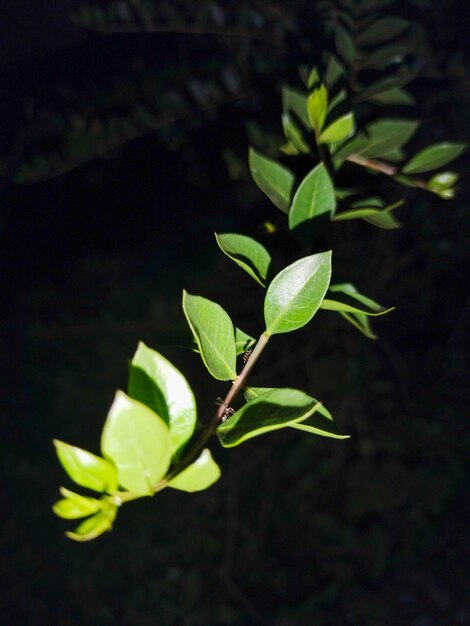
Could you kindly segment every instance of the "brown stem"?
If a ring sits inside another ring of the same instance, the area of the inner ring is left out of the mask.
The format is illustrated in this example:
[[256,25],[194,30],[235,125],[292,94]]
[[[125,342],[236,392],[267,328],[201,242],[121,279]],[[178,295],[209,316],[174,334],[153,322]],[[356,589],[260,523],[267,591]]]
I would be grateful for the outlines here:
[[354,154],[347,157],[346,160],[356,164],[381,173],[388,176],[394,176],[398,173],[398,169],[396,167],[384,162],[371,159]]

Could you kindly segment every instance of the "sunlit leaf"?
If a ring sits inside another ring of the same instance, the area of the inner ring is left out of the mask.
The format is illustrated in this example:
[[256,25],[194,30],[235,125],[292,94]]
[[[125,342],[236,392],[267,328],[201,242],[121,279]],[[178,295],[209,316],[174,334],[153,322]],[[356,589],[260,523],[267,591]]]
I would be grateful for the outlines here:
[[217,434],[221,443],[225,447],[235,446],[249,439],[277,429],[283,428],[292,423],[307,419],[320,405],[316,400],[303,392],[293,389],[273,389],[249,401],[237,411],[226,421],[220,424],[217,430]]
[[72,532],[67,532],[65,533],[67,537],[76,541],[81,542],[89,541],[94,539],[106,532],[111,530],[115,518],[117,514],[117,506],[109,505],[106,509],[85,520]]
[[466,145],[462,143],[443,142],[428,147],[424,149],[411,158],[409,162],[401,170],[407,174],[416,174],[436,169],[445,165],[459,156],[465,150]]
[[354,116],[352,112],[350,112],[337,119],[325,129],[321,132],[319,139],[319,143],[332,143],[345,140],[353,134],[355,129],[354,123]]
[[80,448],[65,443],[58,440],[53,440],[59,460],[66,472],[74,482],[83,487],[91,489],[98,492],[104,492],[113,493],[117,488],[117,471],[115,466],[106,460]]
[[64,498],[56,502],[53,506],[53,510],[55,514],[64,519],[79,519],[95,513],[101,509],[100,501],[94,498],[82,496],[64,488],[61,488],[61,494]]
[[183,375],[166,359],[156,351],[149,348],[141,341],[130,365],[128,389],[129,396],[141,402],[146,405],[159,415],[169,428],[171,441],[176,458],[178,458],[183,447],[193,433],[197,418],[195,400],[192,391]]
[[247,334],[239,328],[235,328],[235,337],[236,351],[237,355],[243,354],[248,350],[252,348],[256,342],[254,338]]
[[336,202],[334,188],[329,175],[324,164],[320,163],[307,175],[299,186],[294,196],[291,208],[289,214],[289,228],[292,230],[318,216],[326,213],[333,214],[336,207]]
[[308,99],[308,113],[311,124],[318,136],[323,126],[325,120],[328,107],[328,92],[326,86],[322,83],[309,94]]
[[292,189],[294,182],[294,176],[290,170],[276,161],[263,156],[252,148],[249,149],[249,165],[252,176],[255,182],[262,191],[268,196],[275,206],[286,213],[288,212],[290,204]]
[[213,459],[209,449],[204,449],[198,459],[174,478],[168,482],[168,486],[177,489],[188,492],[194,492],[206,489],[216,482],[220,476],[221,472],[219,467]]
[[229,316],[220,305],[199,296],[193,296],[183,290],[183,310],[198,346],[203,362],[213,377],[219,380],[234,380],[236,376],[236,350],[233,324]]
[[271,256],[263,245],[251,238],[243,235],[235,234],[215,234],[217,243],[222,251],[261,285],[265,286],[271,262]]
[[331,250],[302,258],[282,270],[272,281],[267,292],[264,305],[264,312],[266,324],[266,332],[271,335],[293,331],[307,324],[312,318],[319,307],[328,287],[331,274]]
[[107,417],[103,430],[101,443],[103,455],[112,461],[117,467],[119,484],[124,488],[138,495],[151,495],[156,485],[165,475],[169,467],[172,456],[172,447],[169,429],[163,420],[153,411],[143,404],[130,398],[122,392],[118,391]]

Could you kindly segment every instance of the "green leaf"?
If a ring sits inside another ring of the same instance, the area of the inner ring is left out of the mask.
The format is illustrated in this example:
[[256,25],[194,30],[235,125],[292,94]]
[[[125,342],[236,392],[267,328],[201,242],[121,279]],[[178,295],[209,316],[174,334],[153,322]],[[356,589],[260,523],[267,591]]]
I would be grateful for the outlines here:
[[117,489],[117,468],[106,460],[80,448],[65,443],[58,440],[53,441],[60,462],[71,479],[80,486],[102,493],[104,492],[111,493]]
[[380,157],[396,149],[400,148],[408,142],[416,131],[419,125],[417,121],[395,118],[384,118],[370,124],[366,127],[365,132],[361,132],[349,142],[344,145],[335,153],[334,158],[345,158],[351,154],[371,158],[375,158]]
[[124,488],[138,495],[151,495],[156,485],[165,475],[169,467],[172,456],[172,449],[169,429],[161,418],[145,405],[128,397],[125,393],[118,391],[107,417],[103,430],[101,443],[103,455],[112,461],[117,467],[119,484]]
[[293,331],[306,325],[312,318],[319,307],[329,285],[331,273],[331,251],[311,255],[298,260],[284,269],[274,278],[267,291],[264,306],[264,312],[266,324],[266,333],[270,335]]
[[307,419],[319,406],[318,401],[301,391],[285,388],[287,389],[273,389],[249,401],[225,422],[221,423],[217,429],[217,434],[221,443],[225,447],[233,447],[249,439],[271,431],[286,427],[293,423]]
[[256,342],[254,338],[247,334],[239,328],[235,328],[235,337],[236,351],[237,355],[244,354],[248,350],[252,348]]
[[265,286],[271,262],[271,256],[263,245],[251,238],[243,235],[235,234],[215,234],[217,243],[222,251],[261,285]]
[[323,126],[325,120],[328,107],[328,92],[326,86],[322,83],[309,94],[307,103],[310,122],[317,135],[319,134]]
[[114,505],[108,505],[107,509],[96,514],[82,522],[75,530],[74,532],[65,532],[66,536],[69,538],[79,542],[85,542],[96,538],[105,532],[110,531],[117,513],[117,507]]
[[294,89],[287,87],[283,87],[282,92],[282,106],[285,113],[293,114],[296,118],[300,120],[306,130],[313,131],[310,121],[307,102],[308,96],[306,94]]
[[174,478],[168,482],[168,486],[177,489],[188,492],[194,492],[206,489],[218,480],[221,474],[220,469],[213,459],[209,449],[204,449],[198,459]]
[[405,19],[398,17],[386,17],[377,20],[370,24],[364,32],[360,35],[359,40],[362,45],[373,45],[389,41],[397,37],[406,31],[409,27],[410,23]]
[[344,67],[342,65],[338,60],[334,54],[330,54],[328,60],[326,70],[325,78],[327,86],[330,90],[337,83],[340,78],[344,77],[345,73]]
[[94,498],[85,497],[61,487],[61,494],[65,497],[53,505],[53,510],[56,515],[64,519],[78,519],[95,513],[101,509],[100,501]]
[[299,186],[294,196],[289,216],[289,228],[292,230],[318,216],[326,213],[333,214],[336,207],[336,202],[334,188],[326,168],[322,162],[307,174],[307,175]]
[[407,91],[405,89],[395,88],[372,96],[370,100],[378,104],[386,106],[394,106],[392,105],[403,106],[414,105],[415,101],[414,97]]
[[306,141],[301,130],[295,122],[292,116],[288,112],[282,113],[282,123],[285,136],[289,143],[294,149],[295,153],[309,154],[311,150],[309,145]]
[[436,169],[445,165],[459,156],[465,150],[466,145],[462,143],[443,142],[431,146],[421,151],[411,158],[409,162],[401,170],[407,174],[416,174]]
[[378,316],[386,314],[392,311],[395,307],[386,308],[369,298],[359,293],[354,285],[350,283],[334,284],[330,286],[326,296],[323,300],[320,307],[321,309],[340,312],[357,313],[363,313],[370,316]]
[[352,64],[354,60],[356,52],[354,43],[351,36],[347,30],[338,23],[335,26],[335,46],[338,53],[344,60],[348,65]]
[[348,138],[354,133],[355,127],[354,116],[352,112],[350,112],[337,119],[324,130],[320,135],[318,142],[321,143],[332,143],[342,141]]
[[196,404],[191,388],[181,372],[159,353],[147,347],[144,343],[140,342],[131,363],[128,388],[128,392],[130,397],[141,402],[150,408],[163,420],[170,430],[170,440],[177,460],[185,444],[193,434],[197,419]]
[[390,229],[399,228],[401,225],[391,212],[404,204],[403,200],[398,201],[388,206],[384,207],[383,202],[377,203],[374,197],[369,199],[360,201],[352,204],[353,208],[337,214],[331,219],[334,221],[343,221],[357,219],[362,219],[384,229]]
[[203,362],[213,377],[219,380],[234,380],[236,376],[236,349],[233,324],[229,316],[220,305],[202,297],[190,295],[183,290],[183,310],[198,346]]
[[375,82],[366,89],[361,92],[357,97],[358,102],[370,99],[393,89],[400,88],[411,82],[414,77],[413,73],[406,72],[382,78]]
[[286,213],[288,212],[290,204],[292,189],[294,182],[294,176],[291,171],[276,161],[263,156],[252,148],[249,149],[249,165],[252,176],[255,182],[262,191],[268,196],[275,206]]
[[377,335],[373,331],[370,324],[369,317],[362,313],[354,313],[340,312],[340,315],[347,321],[360,331],[366,337],[373,340],[377,339]]
[[362,69],[366,69],[373,68],[378,69],[386,67],[394,63],[403,63],[406,55],[410,53],[411,49],[410,45],[407,45],[402,42],[396,44],[392,44],[387,46],[381,46],[367,56],[362,63]]
[[[337,439],[345,439],[350,437],[347,435],[339,435],[336,430],[331,413],[320,403],[318,403],[314,412],[309,417],[302,421],[287,424],[288,427],[303,430],[310,433]],[[247,401],[257,398],[271,391],[277,391],[273,388],[246,387],[244,393],[245,397]]]
[[456,172],[449,171],[445,172],[440,172],[436,174],[428,181],[426,186],[429,191],[439,194],[443,191],[447,190],[457,183],[459,176]]

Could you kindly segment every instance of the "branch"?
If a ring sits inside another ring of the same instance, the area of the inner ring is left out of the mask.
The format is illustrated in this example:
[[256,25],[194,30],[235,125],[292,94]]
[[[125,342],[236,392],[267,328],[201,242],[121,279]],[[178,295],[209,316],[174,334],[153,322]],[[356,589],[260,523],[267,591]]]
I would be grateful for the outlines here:
[[[372,170],[390,177],[396,177],[399,173],[399,168],[388,163],[352,154],[345,159],[350,162]],[[413,187],[417,187],[426,190],[428,190],[426,181],[422,179],[412,178],[407,178],[407,180]]]
[[135,25],[109,24],[108,25],[92,27],[84,25],[87,28],[104,34],[125,33],[158,33],[205,35],[250,39],[255,40],[275,46],[282,46],[282,39],[275,35],[263,31],[236,29],[228,29],[210,28],[202,26],[196,26],[184,24],[180,25],[168,26],[153,24],[139,26]]

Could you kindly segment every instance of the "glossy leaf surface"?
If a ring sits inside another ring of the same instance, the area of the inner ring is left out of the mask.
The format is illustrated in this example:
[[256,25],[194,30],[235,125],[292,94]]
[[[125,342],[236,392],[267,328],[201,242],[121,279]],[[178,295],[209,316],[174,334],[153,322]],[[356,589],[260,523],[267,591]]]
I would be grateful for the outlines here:
[[293,331],[308,323],[320,306],[329,284],[331,275],[331,251],[313,255],[300,259],[280,272],[272,281],[267,292],[264,305],[264,312],[266,324],[266,332],[271,335]]
[[169,467],[172,456],[172,447],[169,429],[163,420],[154,412],[143,404],[128,397],[125,393],[118,391],[107,417],[103,430],[101,443],[104,456],[113,461],[118,470],[118,481],[122,487],[138,495],[151,495],[156,485],[165,475]]
[[81,486],[101,493],[105,492],[112,493],[117,489],[117,469],[113,464],[102,458],[80,448],[65,443],[58,440],[53,440],[59,460],[65,470],[71,479],[76,483]]
[[213,459],[209,449],[204,449],[198,459],[170,481],[167,486],[180,490],[188,492],[194,492],[206,489],[216,482],[220,476],[221,472],[219,467]]
[[407,174],[416,174],[433,170],[443,166],[455,159],[465,150],[466,145],[462,143],[443,142],[443,143],[436,144],[424,149],[411,158],[409,162],[401,170]]
[[183,290],[183,310],[198,346],[203,361],[211,375],[218,380],[234,380],[236,376],[236,350],[234,328],[231,319],[220,305],[199,296],[193,296]]
[[249,439],[277,429],[283,428],[292,423],[307,419],[316,409],[320,405],[317,401],[303,392],[289,388],[285,389],[273,389],[249,401],[225,422],[221,423],[216,432],[223,447],[233,447]]
[[306,176],[295,193],[289,215],[289,228],[292,230],[318,216],[326,213],[333,214],[336,207],[336,202],[333,184],[323,163],[320,163]]
[[222,251],[261,285],[265,286],[271,262],[271,256],[263,245],[251,238],[243,235],[235,234],[216,234],[216,241]]
[[270,199],[279,209],[287,213],[289,208],[294,180],[294,176],[290,170],[274,160],[268,158],[255,151],[253,148],[250,148],[249,155],[249,165],[252,176],[255,182],[258,186]]
[[153,410],[168,425],[173,450],[177,459],[182,448],[194,432],[197,417],[195,400],[191,389],[183,374],[166,359],[156,351],[149,348],[141,341],[131,362],[130,369],[128,391],[130,397],[141,402]]

